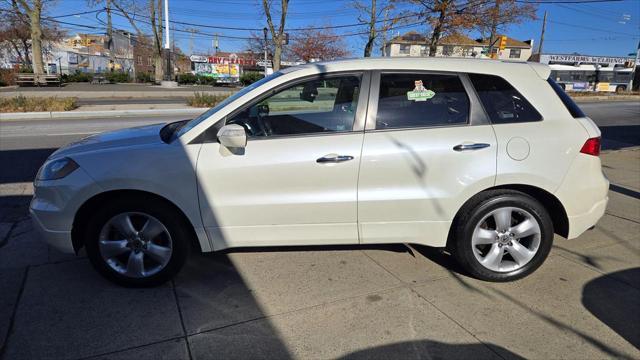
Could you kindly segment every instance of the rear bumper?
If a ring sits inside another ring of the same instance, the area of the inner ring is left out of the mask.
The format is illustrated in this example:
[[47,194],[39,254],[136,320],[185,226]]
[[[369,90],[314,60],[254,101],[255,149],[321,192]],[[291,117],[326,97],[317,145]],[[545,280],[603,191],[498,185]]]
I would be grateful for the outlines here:
[[31,216],[34,227],[42,239],[46,241],[49,245],[62,252],[71,254],[75,253],[75,251],[72,243],[71,232],[69,231],[56,231],[47,229],[42,223],[38,216],[37,212],[32,209],[30,209]]
[[604,214],[605,212],[608,201],[608,197],[605,197],[604,199],[594,204],[592,208],[588,212],[578,215],[568,217],[569,225],[569,230],[568,239],[572,239],[578,237],[587,230],[595,225]]

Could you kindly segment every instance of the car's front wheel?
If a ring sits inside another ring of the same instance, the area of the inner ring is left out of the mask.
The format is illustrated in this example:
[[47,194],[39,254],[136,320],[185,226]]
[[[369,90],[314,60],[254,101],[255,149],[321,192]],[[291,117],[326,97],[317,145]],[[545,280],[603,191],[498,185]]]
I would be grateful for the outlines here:
[[154,199],[117,198],[103,206],[94,214],[87,224],[85,242],[88,257],[95,268],[108,279],[120,285],[142,287],[158,285],[165,282],[175,275],[183,265],[187,257],[189,235],[185,225],[175,213],[173,209],[162,202]]
[[521,192],[508,190],[495,190],[483,193],[473,199],[463,208],[454,225],[453,254],[462,267],[475,277],[489,281],[509,281],[521,278],[536,270],[547,257],[552,245],[554,231],[552,222],[545,208],[537,200]]

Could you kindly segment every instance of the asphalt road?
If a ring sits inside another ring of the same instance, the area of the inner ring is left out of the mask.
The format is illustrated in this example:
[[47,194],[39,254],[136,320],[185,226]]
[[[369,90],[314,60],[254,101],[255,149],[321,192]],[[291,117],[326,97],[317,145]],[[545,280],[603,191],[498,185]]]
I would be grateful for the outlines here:
[[[95,119],[58,119],[31,121],[27,120],[11,121],[4,121],[0,123],[0,151],[9,150],[56,148],[75,140],[94,133],[110,130],[189,118],[189,115],[164,117],[163,116],[145,117],[113,118]],[[599,102],[597,103],[584,103],[579,105],[602,129],[604,141],[604,148],[616,148],[640,145],[640,102]]]

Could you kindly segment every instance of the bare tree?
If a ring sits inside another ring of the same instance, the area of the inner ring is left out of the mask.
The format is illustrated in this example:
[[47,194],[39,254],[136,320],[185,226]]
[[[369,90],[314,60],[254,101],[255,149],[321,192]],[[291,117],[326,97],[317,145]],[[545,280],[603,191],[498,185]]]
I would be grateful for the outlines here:
[[519,24],[526,20],[535,20],[537,7],[533,4],[517,2],[514,0],[494,0],[492,1],[484,1],[480,6],[478,26],[481,33],[489,32],[489,54],[491,52],[499,30],[510,24]]
[[[388,15],[395,7],[394,3],[387,0],[353,0],[353,6],[359,11],[358,19],[360,22],[368,24],[368,31],[367,38],[364,49],[364,57],[370,57],[372,53],[375,43],[379,35],[385,33],[399,21],[398,17],[388,20]],[[387,21],[380,21],[382,17]]]
[[291,51],[297,58],[306,62],[321,60],[332,60],[345,57],[350,53],[346,49],[346,45],[343,39],[339,35],[335,35],[331,29],[315,29],[311,28],[297,33],[295,38],[292,43]]
[[43,4],[42,0],[15,0],[12,5],[15,11],[23,12],[28,18],[30,26],[31,44],[33,71],[36,76],[36,81],[38,81],[38,75],[42,75],[45,73],[44,66],[42,47],[43,34],[41,25],[42,17]]
[[431,30],[429,38],[429,56],[435,56],[438,42],[443,35],[453,32],[459,32],[471,29],[477,26],[480,21],[478,14],[482,4],[485,0],[469,0],[465,1],[461,0],[395,0],[398,1],[407,2],[420,6],[420,12],[430,26]]
[[273,61],[273,70],[277,72],[280,68],[281,59],[283,50],[284,34],[284,30],[289,0],[280,0],[281,4],[281,8],[279,13],[280,17],[278,28],[275,27],[272,18],[272,8],[274,0],[262,0],[263,10],[267,19],[268,29],[272,36],[275,47],[274,46]]

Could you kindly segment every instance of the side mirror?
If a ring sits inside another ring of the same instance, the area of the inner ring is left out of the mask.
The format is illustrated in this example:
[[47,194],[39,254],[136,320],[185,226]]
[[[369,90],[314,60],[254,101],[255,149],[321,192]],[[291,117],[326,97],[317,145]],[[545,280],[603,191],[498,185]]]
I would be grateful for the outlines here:
[[245,148],[247,144],[247,136],[244,128],[237,124],[230,124],[224,126],[219,130],[217,134],[218,140],[222,145],[228,148],[236,149],[241,148]]

